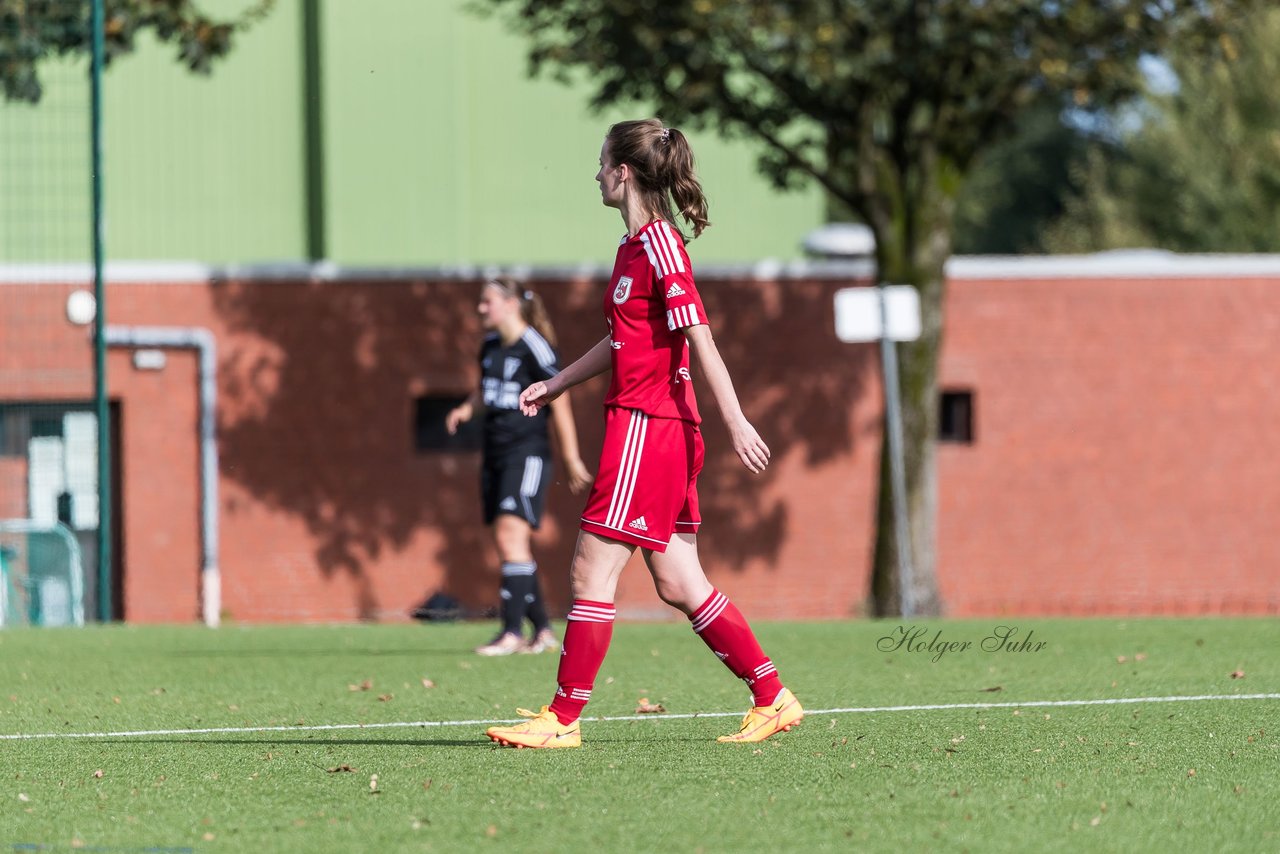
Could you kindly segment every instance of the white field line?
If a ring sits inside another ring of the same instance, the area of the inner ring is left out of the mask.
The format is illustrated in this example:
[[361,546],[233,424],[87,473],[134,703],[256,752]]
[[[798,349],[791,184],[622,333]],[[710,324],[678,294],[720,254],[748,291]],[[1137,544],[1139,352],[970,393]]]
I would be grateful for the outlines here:
[[[394,722],[342,724],[152,730],[102,732],[30,733],[0,734],[0,740],[121,738],[159,736],[188,736],[218,734],[243,734],[277,732],[304,732],[469,726],[484,726],[510,723],[513,719],[475,719],[471,720]],[[1280,700],[1280,693],[1201,695],[1125,698],[1060,700],[989,703],[962,703],[819,709],[805,709],[806,717],[825,715],[951,710],[1011,709],[1215,701]],[[590,717],[583,717],[583,721],[608,722],[733,717],[742,716],[742,711],[681,714],[654,714]]]

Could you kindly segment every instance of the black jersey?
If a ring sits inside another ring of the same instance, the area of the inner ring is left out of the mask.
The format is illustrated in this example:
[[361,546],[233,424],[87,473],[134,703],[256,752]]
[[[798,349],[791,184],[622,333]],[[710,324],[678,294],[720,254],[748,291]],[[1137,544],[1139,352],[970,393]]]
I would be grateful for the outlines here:
[[483,402],[486,407],[484,425],[484,454],[490,459],[516,454],[520,455],[535,454],[548,455],[550,450],[547,422],[549,407],[543,407],[535,417],[524,416],[519,410],[519,394],[534,382],[547,380],[559,373],[557,355],[545,338],[529,326],[520,338],[508,347],[495,332],[485,337],[480,354]]

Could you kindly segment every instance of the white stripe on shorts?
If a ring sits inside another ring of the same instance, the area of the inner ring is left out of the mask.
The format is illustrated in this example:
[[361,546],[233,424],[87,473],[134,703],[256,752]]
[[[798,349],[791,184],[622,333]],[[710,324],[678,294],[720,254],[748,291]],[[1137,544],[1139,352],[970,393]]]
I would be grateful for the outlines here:
[[521,500],[524,507],[527,519],[532,522],[534,514],[530,498],[536,495],[541,484],[541,478],[543,466],[542,458],[535,456],[530,456],[525,459],[525,467],[520,490]]
[[639,471],[645,436],[647,429],[648,416],[640,411],[632,410],[631,417],[623,447],[621,460],[618,473],[606,518],[605,525],[620,530],[625,523]]

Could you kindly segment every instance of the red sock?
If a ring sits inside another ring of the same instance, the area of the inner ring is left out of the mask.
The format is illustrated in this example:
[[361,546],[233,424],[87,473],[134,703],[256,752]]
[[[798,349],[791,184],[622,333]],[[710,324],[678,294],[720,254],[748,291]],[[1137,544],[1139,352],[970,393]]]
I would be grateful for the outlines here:
[[738,609],[717,589],[690,617],[693,629],[707,645],[737,677],[743,679],[753,692],[754,706],[770,705],[783,687],[772,662],[764,653],[746,620]]
[[583,600],[575,600],[568,615],[557,678],[558,687],[550,707],[562,725],[568,725],[580,717],[590,697],[594,681],[606,655],[610,643],[616,610],[612,603]]

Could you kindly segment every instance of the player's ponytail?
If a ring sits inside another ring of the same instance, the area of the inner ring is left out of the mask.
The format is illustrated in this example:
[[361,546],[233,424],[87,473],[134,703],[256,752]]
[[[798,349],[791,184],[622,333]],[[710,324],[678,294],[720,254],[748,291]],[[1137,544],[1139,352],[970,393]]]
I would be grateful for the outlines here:
[[557,340],[554,329],[541,297],[535,292],[508,279],[493,279],[488,282],[487,286],[496,288],[506,297],[518,300],[522,319],[535,330],[553,347],[557,347]]
[[557,347],[557,338],[545,306],[541,298],[536,292],[526,289],[521,292],[521,314],[525,321],[533,328],[553,347]]
[[661,172],[667,177],[668,188],[675,203],[677,213],[682,216],[692,225],[695,239],[709,225],[707,205],[702,188],[695,174],[693,153],[685,135],[676,128],[665,129],[667,136],[663,144],[658,147],[658,156],[663,165]]
[[621,122],[611,126],[607,135],[610,157],[614,164],[627,164],[636,178],[643,203],[650,212],[677,227],[677,216],[684,218],[692,227],[695,239],[709,224],[707,203],[695,171],[693,153],[685,135],[677,129],[665,127],[659,118]]

